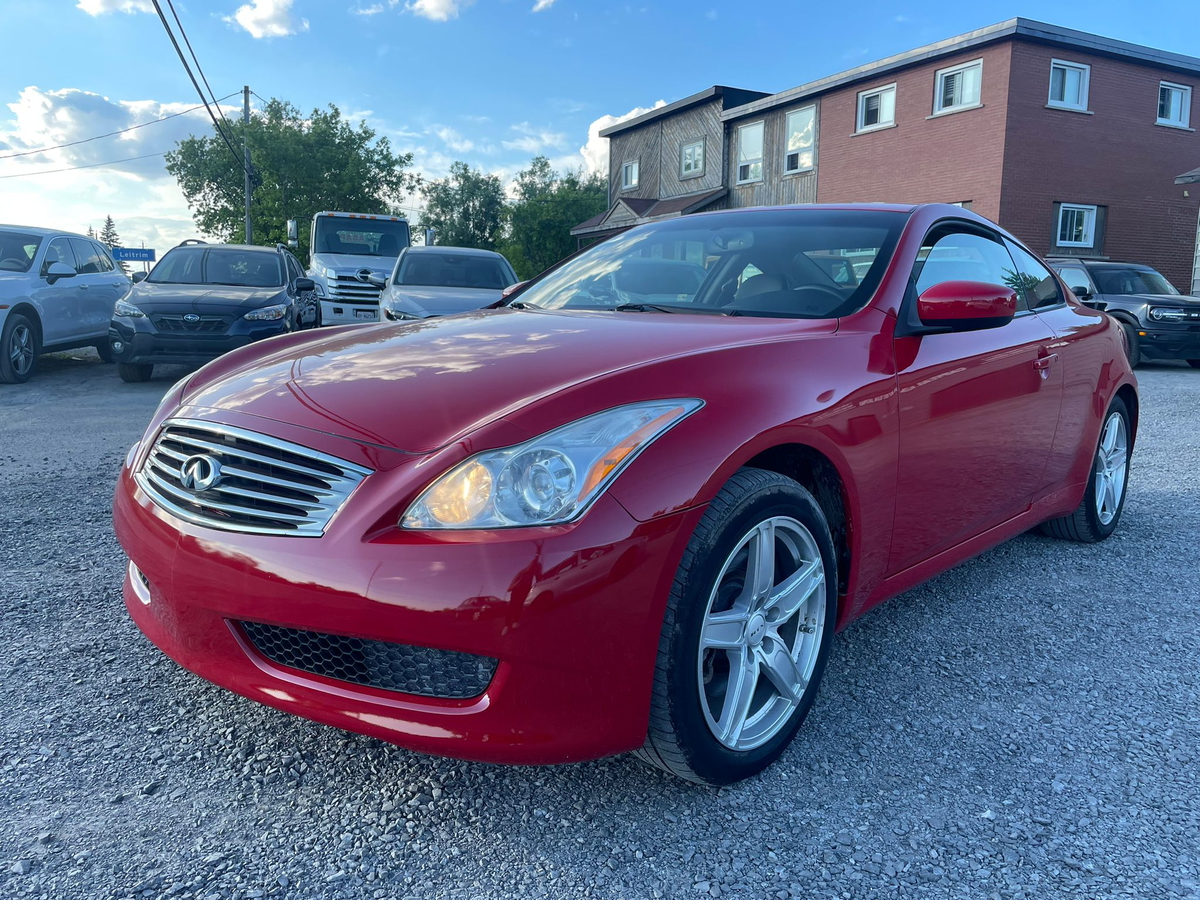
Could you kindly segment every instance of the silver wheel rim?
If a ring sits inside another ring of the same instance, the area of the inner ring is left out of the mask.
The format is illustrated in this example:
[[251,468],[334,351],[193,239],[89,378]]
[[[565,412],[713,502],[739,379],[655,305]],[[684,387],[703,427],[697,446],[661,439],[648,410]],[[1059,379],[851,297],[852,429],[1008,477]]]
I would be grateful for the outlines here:
[[801,703],[817,663],[825,625],[826,604],[825,569],[817,543],[807,528],[795,519],[779,515],[758,524],[741,539],[720,570],[708,602],[701,629],[697,673],[700,701],[708,727],[721,744],[735,751],[751,750],[769,741],[785,727]]
[[1127,478],[1128,444],[1125,421],[1119,413],[1113,412],[1108,418],[1103,429],[1095,463],[1095,504],[1100,522],[1106,526],[1112,522],[1121,507]]
[[9,354],[10,363],[16,374],[22,376],[27,374],[31,370],[34,358],[33,337],[30,327],[24,325],[17,325],[13,330],[10,337]]

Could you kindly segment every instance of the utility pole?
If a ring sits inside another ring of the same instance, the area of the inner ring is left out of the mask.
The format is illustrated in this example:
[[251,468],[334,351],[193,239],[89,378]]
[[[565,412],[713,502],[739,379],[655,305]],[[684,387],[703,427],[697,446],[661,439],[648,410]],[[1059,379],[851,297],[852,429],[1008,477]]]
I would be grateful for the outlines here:
[[245,174],[244,179],[245,215],[245,243],[252,244],[252,229],[250,208],[251,200],[250,153],[248,146],[248,130],[250,119],[250,89],[247,85],[243,87],[243,145]]

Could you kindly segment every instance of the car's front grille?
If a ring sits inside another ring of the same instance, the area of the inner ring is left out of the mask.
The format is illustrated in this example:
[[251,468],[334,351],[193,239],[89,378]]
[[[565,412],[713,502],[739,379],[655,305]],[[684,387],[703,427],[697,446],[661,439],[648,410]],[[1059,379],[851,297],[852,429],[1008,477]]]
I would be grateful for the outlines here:
[[257,651],[274,663],[317,675],[361,685],[418,695],[449,699],[466,699],[482,694],[490,682],[497,666],[497,659],[471,654],[322,633],[251,622],[239,622],[243,632]]
[[377,305],[381,292],[380,288],[368,282],[360,281],[356,274],[340,274],[330,281],[330,288],[331,298],[351,302],[369,305]]
[[274,535],[319,536],[354,489],[371,470],[290,442],[234,427],[187,419],[168,419],[136,477],[139,485],[159,506],[187,521],[223,530]]
[[186,314],[151,314],[151,321],[159,332],[189,334],[224,334],[232,322],[232,318],[227,316]]

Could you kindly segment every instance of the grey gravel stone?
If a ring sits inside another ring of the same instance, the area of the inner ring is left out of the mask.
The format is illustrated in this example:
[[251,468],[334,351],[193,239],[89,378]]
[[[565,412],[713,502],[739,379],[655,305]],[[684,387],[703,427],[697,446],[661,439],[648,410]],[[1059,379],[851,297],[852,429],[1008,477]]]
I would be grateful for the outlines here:
[[115,472],[164,391],[183,371],[164,369],[150,383],[127,386],[88,352],[44,358],[43,372],[27,385],[0,387],[0,692],[0,859],[7,860],[0,895],[63,900],[102,898],[449,898],[809,898],[1196,899],[1200,890],[1200,782],[1194,777],[1200,757],[1200,372],[1173,365],[1143,367],[1141,424],[1126,516],[1114,538],[1098,546],[1071,545],[1027,534],[877,608],[837,637],[823,692],[791,750],[766,776],[717,792],[678,782],[624,757],[550,769],[493,767],[426,757],[264,708],[189,675],[152,647],[129,621],[119,596],[124,560],[112,534],[109,511]]

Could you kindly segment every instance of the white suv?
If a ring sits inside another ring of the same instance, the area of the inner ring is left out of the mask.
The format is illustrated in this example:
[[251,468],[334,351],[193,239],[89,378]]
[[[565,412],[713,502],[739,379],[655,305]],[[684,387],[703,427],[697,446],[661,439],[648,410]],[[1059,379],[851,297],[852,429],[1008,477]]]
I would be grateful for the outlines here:
[[108,334],[115,303],[129,292],[132,282],[113,261],[107,247],[85,236],[41,228],[0,225],[0,382],[23,383],[33,374],[40,353],[93,345],[107,363],[113,360]]

